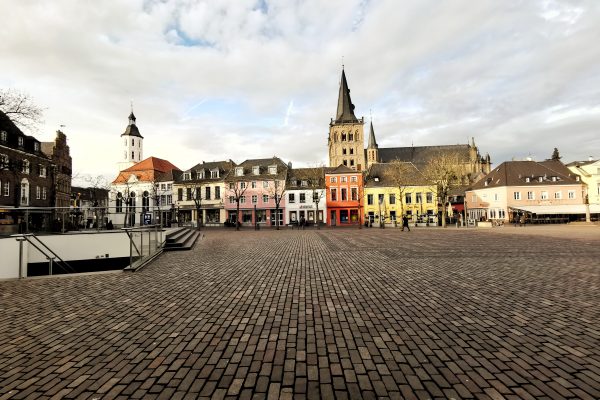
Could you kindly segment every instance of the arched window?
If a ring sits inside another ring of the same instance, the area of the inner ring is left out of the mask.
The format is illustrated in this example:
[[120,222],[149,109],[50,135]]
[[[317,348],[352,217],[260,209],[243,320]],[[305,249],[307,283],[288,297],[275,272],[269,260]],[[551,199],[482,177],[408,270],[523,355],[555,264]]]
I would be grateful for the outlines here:
[[120,192],[118,192],[116,196],[116,208],[115,212],[117,213],[121,213],[122,212],[123,200],[123,194]]
[[135,209],[136,205],[136,195],[134,191],[130,192],[128,202],[129,206],[133,209]]
[[143,193],[142,202],[142,212],[144,213],[149,212],[149,193],[148,191],[144,191]]

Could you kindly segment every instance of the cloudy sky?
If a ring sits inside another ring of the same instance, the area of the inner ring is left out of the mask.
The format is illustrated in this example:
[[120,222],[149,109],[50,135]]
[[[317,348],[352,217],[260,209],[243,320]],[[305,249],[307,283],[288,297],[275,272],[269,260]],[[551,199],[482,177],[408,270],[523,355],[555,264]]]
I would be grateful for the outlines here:
[[600,157],[600,1],[502,0],[399,1],[395,0],[251,0],[159,0],[48,1],[0,1],[0,15],[5,16],[0,34],[0,87],[25,91],[47,110],[37,138],[50,141],[61,124],[67,135],[76,174],[115,175],[121,151],[120,134],[125,130],[132,100],[144,142],[144,155],[166,158],[183,170],[203,160],[261,158],[276,155],[298,166],[327,162],[328,123],[335,114],[341,68],[344,64],[357,116],[373,117],[378,143],[384,147],[466,143],[473,136],[483,155],[489,152],[495,165],[513,158],[549,158],[555,146],[566,161]]

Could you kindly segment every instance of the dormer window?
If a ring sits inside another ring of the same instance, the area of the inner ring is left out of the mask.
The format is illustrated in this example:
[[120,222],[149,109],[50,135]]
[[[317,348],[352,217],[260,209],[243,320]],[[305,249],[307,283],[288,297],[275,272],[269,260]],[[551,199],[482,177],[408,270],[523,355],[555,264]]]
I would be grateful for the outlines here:
[[538,180],[539,182],[543,182],[543,177],[541,176],[537,178],[539,179]]
[[0,131],[0,141],[5,142],[7,141],[7,132],[5,131]]
[[211,178],[214,179],[219,178],[219,170],[217,169],[215,169],[210,171],[211,175]]
[[235,171],[235,175],[238,176],[243,176],[243,167],[236,167]]
[[374,181],[377,182],[379,182],[379,177],[374,177]]
[[18,139],[18,145],[19,147],[23,147],[24,140],[22,136],[19,136]]
[[555,182],[557,181],[557,177],[556,176],[552,176],[551,179],[554,183]]
[[253,174],[255,175],[259,175],[260,173],[260,167],[258,166],[253,166]]
[[183,180],[191,180],[191,172],[184,172],[183,175]]
[[306,180],[302,180],[301,182],[301,186],[305,187],[308,186],[308,181]]
[[277,167],[275,166],[269,166],[268,168],[269,174],[273,175],[277,174]]
[[580,180],[580,176],[576,176],[575,179],[578,183]]
[[40,148],[40,144],[37,142],[35,142],[34,145],[34,150],[37,152],[39,152]]
[[203,170],[199,170],[201,171],[197,171],[196,174],[199,180],[200,179],[204,179],[205,177],[205,171]]
[[530,177],[526,177],[525,180],[525,182],[530,182]]

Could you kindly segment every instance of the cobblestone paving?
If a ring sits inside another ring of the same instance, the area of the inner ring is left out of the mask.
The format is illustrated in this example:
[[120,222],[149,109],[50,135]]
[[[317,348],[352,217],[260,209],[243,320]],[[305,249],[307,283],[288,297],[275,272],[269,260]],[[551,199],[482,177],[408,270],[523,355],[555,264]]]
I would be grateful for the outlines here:
[[0,399],[49,398],[283,398],[357,398],[600,399],[600,235],[580,240],[525,234],[514,235],[478,230],[413,229],[410,233],[391,229],[211,232],[190,252],[164,253],[155,263],[136,273],[113,273],[0,282]]

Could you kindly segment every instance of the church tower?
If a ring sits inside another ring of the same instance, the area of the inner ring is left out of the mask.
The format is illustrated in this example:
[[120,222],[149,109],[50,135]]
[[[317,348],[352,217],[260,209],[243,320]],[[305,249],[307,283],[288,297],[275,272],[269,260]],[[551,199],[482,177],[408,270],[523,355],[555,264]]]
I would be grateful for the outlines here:
[[364,138],[363,132],[364,118],[357,119],[354,113],[354,106],[351,101],[350,94],[344,70],[342,70],[337,109],[336,118],[331,120],[330,124],[328,141],[329,151],[329,163],[330,167],[336,167],[341,164],[358,171],[366,169],[365,161]]
[[379,162],[379,152],[378,145],[376,141],[372,122],[371,120],[370,127],[369,136],[367,150],[366,149],[367,157],[367,168],[369,168],[375,163]]
[[129,123],[125,131],[121,136],[122,149],[121,160],[119,163],[119,171],[126,169],[141,161],[143,158],[143,139],[136,124],[136,118],[132,110],[129,116]]

